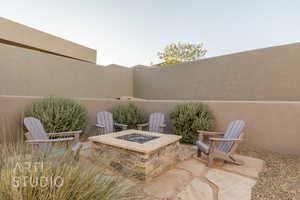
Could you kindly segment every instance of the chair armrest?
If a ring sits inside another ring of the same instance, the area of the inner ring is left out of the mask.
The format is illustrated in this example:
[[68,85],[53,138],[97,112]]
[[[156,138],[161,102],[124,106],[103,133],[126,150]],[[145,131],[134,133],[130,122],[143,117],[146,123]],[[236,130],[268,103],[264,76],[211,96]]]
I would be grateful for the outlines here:
[[124,127],[128,127],[128,125],[118,123],[114,123],[115,126]]
[[233,139],[219,138],[209,138],[209,141],[214,142],[233,142],[237,143],[243,141],[240,139]]
[[137,124],[137,127],[145,127],[149,125],[148,123],[143,123],[145,124]]
[[145,124],[137,124],[138,131],[139,130],[143,130],[143,128],[149,126],[149,124],[147,123],[143,123]]
[[199,130],[196,132],[199,134],[201,134],[205,136],[211,136],[220,135],[224,135],[224,133],[220,132],[205,131]]
[[166,126],[166,124],[162,124],[158,127],[163,128],[167,127]]
[[96,127],[101,128],[105,128],[105,126],[101,124],[95,124]]
[[221,132],[217,132],[207,131],[199,130],[197,131],[198,135],[198,139],[201,140],[205,139],[204,138],[204,136],[208,136],[209,137],[213,136],[217,137],[221,137],[225,134]]
[[49,133],[48,135],[51,137],[67,137],[71,136],[74,137],[75,141],[79,141],[80,136],[78,135],[83,132],[81,131],[83,130],[80,130],[76,131],[71,131],[56,133]]
[[32,140],[26,140],[25,142],[29,144],[36,144],[51,143],[56,143],[65,142],[69,142],[74,140],[74,138],[62,138],[60,139],[48,139],[44,140],[40,139]]
[[56,137],[63,136],[74,136],[79,134],[83,132],[80,130],[78,131],[69,131],[65,132],[53,133],[48,133],[49,136],[58,136]]
[[120,127],[123,129],[121,130],[126,130],[128,126],[128,125],[118,123],[114,123],[114,126]]

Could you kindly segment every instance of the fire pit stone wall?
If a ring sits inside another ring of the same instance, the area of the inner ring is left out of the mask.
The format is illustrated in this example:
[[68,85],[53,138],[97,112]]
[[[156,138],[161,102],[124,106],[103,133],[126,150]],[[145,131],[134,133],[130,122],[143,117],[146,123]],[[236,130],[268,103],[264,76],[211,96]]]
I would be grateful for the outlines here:
[[136,134],[137,130],[129,130],[110,134],[88,138],[92,141],[92,148],[99,162],[116,170],[122,174],[128,176],[144,181],[149,180],[158,175],[163,171],[169,168],[180,160],[186,159],[186,157],[181,154],[181,146],[179,143],[180,136],[139,131],[139,133],[145,135],[156,136],[156,138],[152,140],[142,144],[124,140],[119,138],[122,136],[130,134]]

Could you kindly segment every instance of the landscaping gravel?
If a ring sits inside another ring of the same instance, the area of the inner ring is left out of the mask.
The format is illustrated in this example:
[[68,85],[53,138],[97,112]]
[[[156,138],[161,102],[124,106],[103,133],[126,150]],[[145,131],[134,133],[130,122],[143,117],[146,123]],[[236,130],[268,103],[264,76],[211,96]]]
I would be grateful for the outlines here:
[[262,159],[266,162],[266,166],[264,171],[260,173],[259,178],[256,185],[252,188],[252,200],[300,200],[300,157],[293,156],[289,155],[284,155],[263,150],[259,149],[249,146],[242,145],[237,152],[243,155],[254,157]]

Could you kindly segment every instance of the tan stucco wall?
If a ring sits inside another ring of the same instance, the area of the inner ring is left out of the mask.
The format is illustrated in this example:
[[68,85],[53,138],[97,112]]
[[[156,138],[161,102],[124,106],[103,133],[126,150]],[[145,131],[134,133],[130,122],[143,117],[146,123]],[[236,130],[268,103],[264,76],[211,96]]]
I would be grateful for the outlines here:
[[205,59],[187,64],[172,65],[164,67],[135,68],[134,73],[134,96],[149,99],[190,99],[215,100],[300,100],[300,42],[294,44],[268,48],[211,58]]
[[[202,101],[209,105],[215,116],[217,125],[216,130],[220,131],[224,131],[231,120],[242,119],[246,121],[246,127],[245,131],[246,135],[245,142],[265,149],[286,154],[291,154],[300,155],[300,148],[299,144],[300,138],[300,102],[280,102],[240,101]],[[16,97],[0,96],[0,107],[1,115],[0,120],[0,138],[9,133],[2,130],[4,129],[12,130],[10,135],[16,139],[20,134],[19,131],[21,122],[21,118],[24,108],[34,100],[41,99],[37,97]],[[94,124],[96,120],[96,112],[105,110],[110,111],[118,105],[129,101],[124,101],[109,99],[76,99],[87,107],[89,114],[89,119],[90,125]],[[169,112],[179,103],[184,103],[184,101],[149,100],[147,101],[135,101],[136,104],[143,109],[148,117],[150,113],[158,111],[166,113],[167,117],[168,128],[170,131],[170,126],[168,116]],[[95,134],[95,127],[89,126],[87,133],[91,134]]]
[[92,63],[96,63],[96,58],[97,54],[96,50],[71,42],[55,36],[49,34],[14,22],[4,18],[0,16],[0,39],[9,41],[46,51],[74,58],[81,60],[87,61]]
[[[265,101],[192,101],[195,102],[200,102],[208,104],[216,119],[216,131],[222,131],[226,130],[228,123],[232,120],[240,119],[245,120],[246,124],[245,133],[245,143],[253,145],[268,150],[281,153],[288,154],[300,155],[300,147],[299,143],[300,137],[300,102],[293,102],[285,101],[287,102]],[[148,116],[152,112],[164,112],[167,116],[178,103],[185,103],[185,101],[167,100],[153,100],[151,101],[143,101],[137,102],[137,105],[144,109]],[[168,128],[170,131],[170,121],[168,117],[167,121],[169,126]]]
[[63,57],[12,46],[0,44],[0,95],[6,95],[47,96],[52,95],[74,97],[113,98],[124,96],[133,96],[133,73],[131,69],[115,65],[105,67],[85,62]]

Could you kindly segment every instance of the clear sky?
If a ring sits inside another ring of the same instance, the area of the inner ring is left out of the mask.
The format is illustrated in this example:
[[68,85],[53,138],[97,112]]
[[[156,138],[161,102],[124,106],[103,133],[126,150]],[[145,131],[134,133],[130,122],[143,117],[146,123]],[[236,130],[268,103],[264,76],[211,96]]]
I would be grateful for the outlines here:
[[0,0],[0,10],[1,16],[26,25],[95,49],[98,51],[97,63],[102,65],[115,64],[130,66],[141,64],[147,65],[160,62],[157,56],[157,52],[164,48],[167,44],[178,41],[185,42],[203,42],[205,47],[208,51],[206,57],[210,57],[259,48],[292,43],[300,41],[300,0],[294,0],[185,0],[46,0]]

